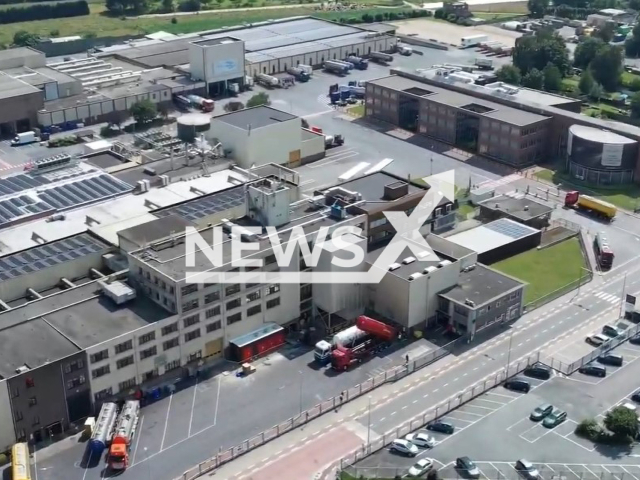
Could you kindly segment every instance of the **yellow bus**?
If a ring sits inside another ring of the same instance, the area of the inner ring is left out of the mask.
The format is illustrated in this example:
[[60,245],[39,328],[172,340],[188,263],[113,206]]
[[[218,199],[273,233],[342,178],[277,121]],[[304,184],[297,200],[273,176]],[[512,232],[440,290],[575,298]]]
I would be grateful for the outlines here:
[[13,445],[11,453],[12,465],[12,480],[31,480],[29,457],[29,448],[27,443],[18,443]]

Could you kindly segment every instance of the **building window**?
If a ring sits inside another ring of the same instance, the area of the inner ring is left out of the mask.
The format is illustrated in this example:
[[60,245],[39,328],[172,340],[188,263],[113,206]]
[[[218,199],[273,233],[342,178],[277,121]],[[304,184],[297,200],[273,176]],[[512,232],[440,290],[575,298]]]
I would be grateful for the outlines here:
[[70,373],[73,371],[83,368],[84,364],[83,360],[82,359],[78,359],[64,365],[64,372],[66,373]]
[[266,305],[267,309],[270,309],[276,307],[280,305],[280,297],[267,301]]
[[158,376],[158,370],[156,369],[152,370],[151,370],[142,374],[142,381],[148,381]]
[[511,293],[509,297],[510,300],[513,300],[517,298],[519,293],[518,291]]
[[220,293],[219,291],[215,291],[204,296],[204,302],[205,304],[209,304],[220,299]]
[[195,361],[201,358],[202,358],[202,354],[200,350],[198,351],[193,353],[188,356],[188,360],[186,361],[190,362]]
[[301,301],[303,301],[311,298],[312,296],[312,285],[306,285],[300,289],[300,293]]
[[277,260],[275,254],[274,256],[273,254],[266,257],[265,257],[264,261],[264,265],[266,266],[271,264],[276,263]]
[[33,406],[37,405],[37,399],[34,395],[34,397],[30,397],[28,401],[29,406]]
[[228,286],[227,286],[225,290],[225,295],[228,296],[233,295],[239,292],[240,292],[241,288],[240,284],[236,284]]
[[192,315],[183,319],[183,324],[184,328],[186,328],[196,324],[199,323],[200,319],[200,314],[195,314],[197,315]]
[[242,319],[242,313],[240,312],[238,313],[237,313],[228,317],[227,318],[227,325],[231,325],[235,323],[240,322]]
[[182,304],[182,311],[185,312],[198,308],[199,304],[199,303],[198,299],[193,299]]
[[247,311],[247,317],[255,315],[261,312],[261,305],[255,305],[257,306],[250,307]]
[[216,316],[216,315],[220,315],[221,311],[221,307],[219,306],[220,305],[216,306],[207,310],[206,310],[205,314],[206,318],[210,318]]
[[206,332],[209,333],[213,332],[220,329],[221,327],[221,320],[218,320],[218,321],[211,323],[206,326]]
[[155,331],[152,331],[139,337],[139,345],[142,345],[151,341],[155,340]]
[[96,379],[97,378],[101,377],[110,373],[110,368],[109,364],[104,366],[100,367],[92,371],[92,378]]
[[126,367],[127,366],[134,364],[134,357],[135,356],[131,355],[116,361],[117,369],[121,369]]
[[256,291],[251,293],[246,296],[246,302],[252,302],[260,299],[261,297],[261,291],[259,290]]
[[67,387],[68,389],[72,389],[80,386],[84,384],[86,380],[84,375],[81,375],[77,377],[67,381]]
[[15,413],[15,417],[16,421],[20,421],[23,420],[23,415],[21,411],[16,411]]
[[498,300],[496,303],[495,307],[498,308],[501,306],[502,302],[501,300]]
[[176,322],[162,328],[161,331],[162,335],[165,336],[178,331],[178,323]]
[[165,365],[165,372],[170,372],[168,371],[174,370],[181,367],[180,359],[176,359],[176,360],[169,362]]
[[157,353],[157,347],[153,346],[140,352],[140,359],[143,360],[150,357],[155,356]]
[[275,285],[270,285],[265,291],[266,295],[268,296],[276,293],[280,291],[280,285],[278,284],[273,284]]
[[237,308],[241,306],[241,300],[242,299],[238,298],[227,302],[226,307],[227,310],[231,310]]
[[136,384],[136,378],[134,377],[119,383],[118,386],[120,392],[127,390],[134,387]]
[[171,339],[164,342],[163,343],[163,351],[166,351],[179,346],[179,337],[176,337]]
[[115,347],[115,353],[118,354],[122,353],[129,350],[133,349],[133,342],[132,340],[128,340],[128,341],[118,344]]
[[201,332],[199,328],[197,329],[192,331],[185,334],[185,342],[188,342],[195,339],[200,337],[201,336]]
[[109,358],[109,354],[107,349],[106,351],[106,349],[99,352],[95,353],[90,356],[91,363],[96,363],[98,362]]
[[198,289],[198,285],[196,284],[188,284],[190,285],[183,286],[181,289],[181,294],[184,296],[192,293],[197,291]]
[[107,397],[112,395],[112,388],[110,387],[95,393],[94,395],[95,401],[99,401]]

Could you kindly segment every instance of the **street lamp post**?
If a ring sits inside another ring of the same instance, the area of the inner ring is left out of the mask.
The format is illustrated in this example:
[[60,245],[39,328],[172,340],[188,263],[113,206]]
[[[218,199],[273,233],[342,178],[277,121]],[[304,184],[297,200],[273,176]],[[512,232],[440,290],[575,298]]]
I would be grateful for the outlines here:
[[371,416],[371,397],[369,394],[368,399],[368,416],[367,435],[367,447],[370,443],[370,436]]
[[513,335],[513,331],[512,329],[510,336],[508,349],[508,353],[506,365],[506,372],[505,379],[508,378],[509,369],[511,352]]
[[627,273],[625,273],[624,278],[622,292],[620,304],[620,312],[618,316],[623,317],[624,312],[623,311],[625,300],[625,293],[626,287]]
[[300,384],[299,401],[299,405],[300,417],[302,414],[302,407],[303,387],[303,379],[304,377],[301,371],[299,371],[300,377]]

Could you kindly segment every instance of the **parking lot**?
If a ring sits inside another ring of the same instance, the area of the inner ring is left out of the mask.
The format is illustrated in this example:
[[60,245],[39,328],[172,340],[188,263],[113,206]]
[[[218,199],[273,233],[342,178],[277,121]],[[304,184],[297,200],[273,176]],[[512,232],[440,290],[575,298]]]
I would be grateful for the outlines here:
[[[513,463],[523,457],[535,464],[544,478],[588,479],[593,478],[629,479],[640,480],[640,446],[622,447],[597,445],[574,434],[576,426],[585,418],[594,418],[601,422],[607,411],[616,406],[632,402],[631,395],[640,388],[640,347],[627,342],[610,352],[623,356],[623,365],[619,367],[606,366],[607,374],[603,379],[576,372],[568,377],[556,373],[547,381],[527,378],[532,388],[528,394],[511,391],[501,386],[482,395],[441,418],[455,426],[455,432],[449,435],[428,431],[437,440],[434,448],[421,450],[416,458],[403,457],[385,449],[359,462],[354,473],[358,475],[403,475],[419,458],[433,458],[437,467],[446,471],[440,478],[456,477],[454,462],[457,457],[468,456],[478,464],[483,479],[517,478]],[[541,404],[549,404],[567,412],[567,419],[553,428],[546,428],[542,423],[529,420],[530,412]]]

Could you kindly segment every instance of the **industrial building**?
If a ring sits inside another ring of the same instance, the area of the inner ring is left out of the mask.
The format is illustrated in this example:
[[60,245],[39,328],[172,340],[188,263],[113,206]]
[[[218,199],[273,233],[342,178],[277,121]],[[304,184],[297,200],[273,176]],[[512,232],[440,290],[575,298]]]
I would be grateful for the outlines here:
[[[389,76],[366,83],[366,115],[397,125],[402,128],[495,160],[519,169],[529,166],[543,158],[560,158],[566,161],[567,171],[576,179],[604,185],[624,184],[640,180],[640,151],[638,147],[640,128],[624,123],[599,119],[580,114],[580,104],[578,100],[535,90],[512,86],[498,82],[482,86],[474,84],[472,79],[455,68],[440,68],[412,71],[394,68]],[[588,151],[588,155],[573,155],[571,146],[575,145],[579,151]],[[575,136],[569,131],[573,128],[577,132]]]
[[479,210],[479,218],[483,221],[491,221],[506,218],[534,228],[541,229],[549,226],[553,207],[544,204],[536,201],[528,196],[519,197],[508,195],[499,195],[478,203]]

